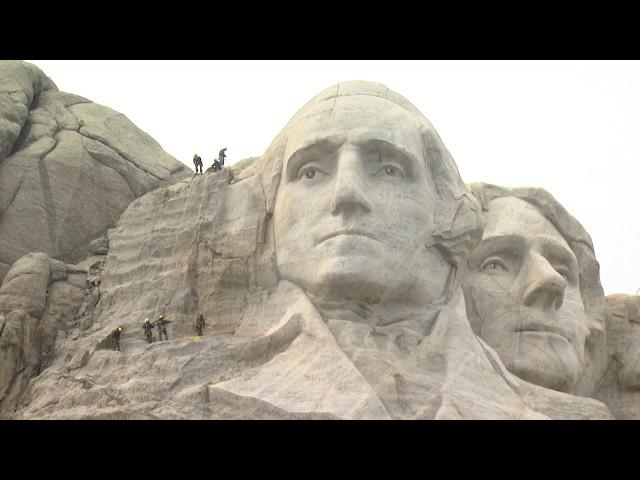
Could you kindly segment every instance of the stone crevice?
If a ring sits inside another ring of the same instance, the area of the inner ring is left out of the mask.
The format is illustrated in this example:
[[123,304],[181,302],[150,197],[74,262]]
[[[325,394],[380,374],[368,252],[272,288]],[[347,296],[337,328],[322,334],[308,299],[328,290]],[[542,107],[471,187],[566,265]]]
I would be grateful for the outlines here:
[[[141,170],[158,180],[162,181],[166,181],[166,180],[149,171],[134,161],[132,159],[129,155],[110,145],[103,139],[86,132],[85,123],[71,110],[73,109],[67,107],[66,109],[76,120],[79,126],[77,132],[87,138],[98,142],[115,152],[131,164],[136,168]],[[183,169],[182,166],[178,166],[175,171],[168,171],[172,174]],[[73,105],[84,103],[94,103],[92,102],[79,102]]]
[[[42,85],[42,78],[39,76],[32,81],[33,96],[30,99],[23,90],[15,90],[6,92],[12,100],[14,105],[25,106],[27,111],[23,122],[12,122],[19,126],[20,131],[9,151],[8,155],[0,160],[0,161],[16,153],[23,143],[23,142],[29,130],[24,127],[29,123],[30,116],[30,112],[38,107],[41,94],[44,92],[51,90],[58,90],[52,87],[44,88]],[[14,99],[14,94],[25,95],[28,104],[25,104],[19,100]]]
[[[125,181],[130,192],[135,199],[137,196],[128,177],[120,172],[114,167],[108,164],[103,161],[97,156],[92,155],[83,143],[83,148],[91,158],[103,166],[108,168],[112,170],[117,174]],[[112,151],[119,156],[116,151],[112,149],[108,146],[101,142],[100,143],[104,146]],[[90,138],[84,135],[78,131],[79,134],[87,138]]]
[[[10,394],[15,384],[23,373],[24,373],[28,367],[24,366],[15,372],[7,386],[4,395],[0,399],[0,407],[4,402],[4,401]],[[1,408],[0,411],[1,413]]]
[[6,207],[0,211],[0,219],[1,219],[5,212],[8,211],[15,201],[20,191],[23,181],[24,181],[25,173],[23,172],[18,185],[14,192],[11,199]]
[[130,158],[130,156],[116,148],[109,145],[102,139],[96,136],[87,133],[84,125],[79,128],[78,133],[92,140],[99,142],[103,145],[118,153],[119,155],[130,163],[136,168],[141,170],[147,174],[158,180],[163,181],[167,180],[156,175],[135,162]]
[[[65,92],[60,92],[63,98],[65,108],[68,112],[70,107],[77,105],[82,104],[86,104],[95,103],[91,101],[71,94]],[[76,98],[70,99],[69,97],[72,96]]]
[[57,215],[50,184],[48,172],[45,162],[46,155],[38,164],[39,173],[44,205],[45,210],[50,214],[47,217],[47,228],[52,247],[51,257],[58,257],[58,241],[55,229],[57,221]]

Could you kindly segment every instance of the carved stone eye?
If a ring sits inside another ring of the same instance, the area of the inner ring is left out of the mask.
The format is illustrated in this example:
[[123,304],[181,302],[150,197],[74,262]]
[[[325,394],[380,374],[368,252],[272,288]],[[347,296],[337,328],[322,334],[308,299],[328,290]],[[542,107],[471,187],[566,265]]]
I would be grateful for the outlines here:
[[311,168],[304,173],[305,177],[309,179],[313,179],[315,177],[316,171],[315,169]]
[[508,269],[504,263],[500,260],[496,258],[494,258],[487,261],[482,265],[481,269],[484,270],[488,270],[493,272],[508,271]]
[[394,177],[398,176],[402,176],[402,171],[396,167],[389,165],[388,165],[383,168],[386,175],[389,176],[394,176]]

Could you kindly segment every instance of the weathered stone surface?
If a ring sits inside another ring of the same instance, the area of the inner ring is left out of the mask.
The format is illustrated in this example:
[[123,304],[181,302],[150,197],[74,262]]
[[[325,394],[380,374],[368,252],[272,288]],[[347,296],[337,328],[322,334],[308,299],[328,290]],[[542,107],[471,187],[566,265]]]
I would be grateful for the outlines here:
[[49,258],[45,253],[30,253],[18,260],[8,273],[0,290],[0,316],[3,320],[3,324],[0,328],[0,414],[14,411],[30,380],[46,366],[54,349],[58,331],[70,329],[70,320],[74,318],[82,297],[85,286],[86,271]]
[[77,263],[89,253],[88,244],[115,224],[119,216],[132,200],[155,188],[168,185],[190,175],[190,170],[162,150],[160,145],[130,122],[124,115],[80,97],[59,91],[51,80],[36,67],[24,62],[0,61],[0,283],[13,262],[29,252],[44,252],[67,263]]
[[[132,202],[109,233],[109,252],[99,279],[100,297],[87,330],[72,329],[57,344],[49,367],[30,383],[14,418],[337,418],[341,419],[568,418],[612,418],[604,403],[529,383],[509,372],[494,349],[472,331],[461,287],[469,254],[483,235],[480,205],[460,179],[455,163],[430,124],[407,100],[383,86],[367,82],[349,82],[329,88],[310,101],[290,121],[262,157],[148,193]],[[142,321],[164,314],[170,319],[169,340],[147,344],[143,338]],[[124,325],[121,353],[110,349],[109,336],[118,325]],[[192,337],[196,314],[203,313],[207,322],[204,337]]]
[[615,294],[606,297],[607,352],[608,354],[607,371],[594,397],[606,403],[616,418],[621,419],[640,419],[640,297],[626,294]]
[[107,255],[109,248],[109,243],[108,238],[105,234],[105,236],[101,238],[97,238],[88,245],[88,253],[95,255]]

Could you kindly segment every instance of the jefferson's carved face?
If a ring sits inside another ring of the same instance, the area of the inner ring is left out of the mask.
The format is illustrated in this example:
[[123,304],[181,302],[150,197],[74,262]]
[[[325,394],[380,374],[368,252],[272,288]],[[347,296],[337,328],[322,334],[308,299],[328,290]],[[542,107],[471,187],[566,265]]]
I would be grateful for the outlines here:
[[443,296],[450,266],[433,247],[424,246],[433,223],[435,189],[428,175],[420,132],[420,118],[390,101],[375,96],[356,95],[338,97],[315,104],[293,125],[285,151],[283,173],[275,205],[274,228],[278,267],[281,277],[296,283],[313,294],[327,298],[363,300],[369,302],[401,302],[411,305],[423,305]]
[[470,320],[476,333],[498,352],[506,367],[515,374],[530,382],[561,391],[570,391],[583,371],[589,320],[586,314],[580,293],[577,260],[570,247],[554,226],[533,205],[514,197],[503,197],[490,202],[482,241],[470,257],[470,271],[465,288]]

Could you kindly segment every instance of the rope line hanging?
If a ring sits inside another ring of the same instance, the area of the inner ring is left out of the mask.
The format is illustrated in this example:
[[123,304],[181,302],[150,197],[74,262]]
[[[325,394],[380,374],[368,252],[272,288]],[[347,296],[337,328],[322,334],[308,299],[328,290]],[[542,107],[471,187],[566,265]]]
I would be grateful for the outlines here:
[[[196,242],[201,229],[202,221],[201,214],[206,192],[207,192],[206,186],[206,182],[202,180],[201,185],[202,192],[200,198],[198,210],[196,215],[196,219],[193,238],[191,240],[191,245],[183,268],[180,282],[176,291],[178,294],[181,292],[185,282],[189,266],[193,258],[196,247]],[[171,318],[176,318],[178,306],[176,301],[175,306]],[[172,301],[177,297],[174,294]]]
[[[173,257],[179,236],[182,230],[178,228],[174,239],[174,243],[170,254],[168,258],[169,259],[162,273],[163,277],[163,281],[162,285],[153,313],[152,318],[156,319],[159,304],[163,297],[166,289],[167,283],[166,283],[168,275],[167,272],[170,264],[173,259]],[[188,208],[191,202],[192,197],[194,197],[195,188],[192,188],[190,193],[185,202],[185,207],[180,218],[182,221],[185,217]]]
[[[156,209],[154,213],[156,213],[150,217],[154,218],[152,230],[155,229],[159,221],[162,217],[165,211],[168,201],[164,201],[161,208]],[[144,258],[144,253],[149,243],[150,239],[152,235],[147,234],[141,247],[138,254],[138,258]],[[124,337],[131,333],[125,330],[125,334]],[[138,198],[137,201],[141,201]]]

